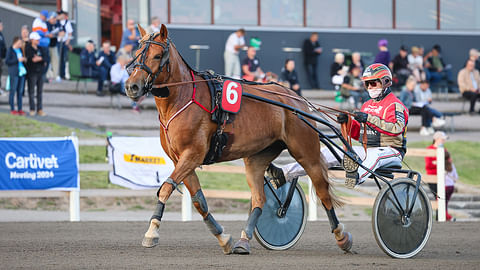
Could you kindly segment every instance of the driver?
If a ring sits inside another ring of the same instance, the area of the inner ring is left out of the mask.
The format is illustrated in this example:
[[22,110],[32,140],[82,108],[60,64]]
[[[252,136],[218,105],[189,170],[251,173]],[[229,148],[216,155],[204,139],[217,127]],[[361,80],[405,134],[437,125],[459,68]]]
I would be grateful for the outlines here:
[[[392,75],[388,67],[382,64],[375,63],[366,68],[361,79],[371,98],[361,107],[361,111],[355,112],[355,116],[350,130],[350,134],[354,139],[358,140],[363,137],[364,130],[361,125],[367,125],[367,151],[366,156],[363,147],[354,147],[354,151],[362,160],[363,165],[373,171],[380,167],[387,167],[390,165],[400,165],[406,152],[406,128],[408,120],[408,111],[404,105],[391,91],[389,87],[392,85]],[[278,187],[282,185],[287,181],[290,181],[296,177],[306,175],[304,169],[297,163],[292,163],[280,168],[276,167],[271,163],[267,169],[267,174],[271,179],[272,184]],[[357,185],[363,183],[371,174],[364,169],[360,167],[353,171],[347,172],[346,176],[345,185],[349,188],[353,188]],[[332,155],[325,147],[321,152],[326,158],[329,166],[333,165],[330,158]],[[340,124],[348,122],[348,115],[342,112],[337,118]],[[339,152],[340,157],[343,157],[343,153]]]

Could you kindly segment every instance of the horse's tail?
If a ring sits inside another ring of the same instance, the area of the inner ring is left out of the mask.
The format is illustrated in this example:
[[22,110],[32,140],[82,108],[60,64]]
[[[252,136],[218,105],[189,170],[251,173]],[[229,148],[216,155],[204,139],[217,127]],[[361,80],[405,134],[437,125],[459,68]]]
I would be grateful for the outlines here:
[[[344,206],[346,202],[345,200],[335,194],[336,189],[333,185],[332,181],[329,179],[328,170],[328,166],[322,154],[320,157],[321,158],[322,176],[328,184],[328,191],[331,202],[333,208],[340,208]],[[309,194],[315,196],[313,195],[317,192],[314,189],[313,192],[314,194]],[[320,200],[317,200],[318,204],[322,204]]]

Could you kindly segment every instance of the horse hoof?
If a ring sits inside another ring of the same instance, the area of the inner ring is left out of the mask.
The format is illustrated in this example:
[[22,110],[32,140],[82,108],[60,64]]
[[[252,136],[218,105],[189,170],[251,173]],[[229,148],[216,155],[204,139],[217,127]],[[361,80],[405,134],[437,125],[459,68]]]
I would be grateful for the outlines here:
[[249,242],[248,240],[244,238],[240,238],[235,244],[233,248],[233,253],[236,254],[246,255],[250,254],[250,247]]
[[353,242],[353,238],[350,232],[345,232],[344,234],[344,238],[341,240],[337,240],[337,245],[344,251],[349,252],[352,246]]
[[233,249],[233,238],[229,235],[228,234],[228,239],[224,245],[221,245],[224,254],[227,255],[231,254]]
[[159,240],[159,238],[157,237],[144,237],[144,239],[142,241],[142,246],[147,248],[151,248],[156,246],[158,244]]

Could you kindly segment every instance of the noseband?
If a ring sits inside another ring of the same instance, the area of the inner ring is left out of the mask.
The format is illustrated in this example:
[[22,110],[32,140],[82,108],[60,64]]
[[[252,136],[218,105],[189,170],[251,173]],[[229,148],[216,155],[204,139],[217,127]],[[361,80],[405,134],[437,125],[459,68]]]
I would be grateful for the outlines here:
[[[148,75],[146,79],[145,78],[144,89],[151,92],[153,84],[157,77],[163,69],[165,65],[168,73],[170,71],[169,64],[169,59],[170,51],[169,53],[170,43],[170,38],[167,38],[166,43],[162,43],[154,40],[161,33],[152,33],[147,40],[140,42],[141,46],[145,45],[142,50],[127,66],[127,70],[130,70],[129,75],[131,74],[131,70],[138,67],[144,70]],[[155,74],[153,74],[152,70],[145,64],[146,56],[148,50],[151,44],[160,46],[164,49],[161,59],[159,68]]]

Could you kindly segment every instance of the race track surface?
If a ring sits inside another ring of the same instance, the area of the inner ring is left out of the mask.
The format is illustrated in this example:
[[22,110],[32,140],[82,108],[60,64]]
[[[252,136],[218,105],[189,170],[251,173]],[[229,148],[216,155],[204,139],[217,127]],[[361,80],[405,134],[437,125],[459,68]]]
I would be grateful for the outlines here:
[[[56,222],[45,222],[41,223],[0,223],[0,269],[26,268],[31,269],[174,269],[178,270],[191,269],[440,269],[480,269],[480,236],[478,223],[434,223],[432,234],[425,248],[413,259],[393,259],[384,254],[378,246],[372,234],[370,222],[346,222],[347,229],[353,234],[354,242],[353,250],[358,254],[344,254],[336,245],[327,222],[309,222],[302,237],[296,246],[286,251],[269,251],[260,246],[255,240],[251,240],[252,248],[252,255],[223,255],[217,241],[208,231],[202,222],[163,222],[160,230],[161,238],[158,247],[149,249],[141,247],[141,241],[147,226],[147,222],[82,222],[78,223]],[[227,233],[232,233],[237,240],[244,222],[221,222]]]

